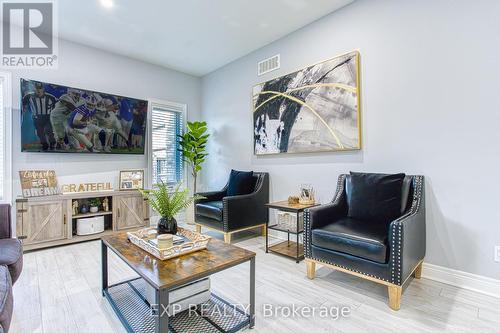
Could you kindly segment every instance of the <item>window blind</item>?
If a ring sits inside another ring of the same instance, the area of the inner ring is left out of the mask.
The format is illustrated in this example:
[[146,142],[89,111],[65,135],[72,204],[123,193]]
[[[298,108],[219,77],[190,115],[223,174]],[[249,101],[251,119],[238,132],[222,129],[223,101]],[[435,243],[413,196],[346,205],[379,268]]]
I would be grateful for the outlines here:
[[183,167],[182,154],[178,150],[179,146],[177,136],[183,133],[183,110],[174,106],[157,105],[153,104],[152,109],[152,168],[151,172],[152,176],[152,185],[156,184],[162,181],[171,186],[183,181]]

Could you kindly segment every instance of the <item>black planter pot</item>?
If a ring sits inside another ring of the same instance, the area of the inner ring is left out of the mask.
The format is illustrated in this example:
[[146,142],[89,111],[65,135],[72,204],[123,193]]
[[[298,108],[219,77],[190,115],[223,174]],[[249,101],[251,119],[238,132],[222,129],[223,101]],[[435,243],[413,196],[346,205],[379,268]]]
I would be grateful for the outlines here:
[[162,217],[159,221],[157,226],[157,230],[158,234],[171,234],[175,235],[177,232],[177,221],[173,217],[169,219]]

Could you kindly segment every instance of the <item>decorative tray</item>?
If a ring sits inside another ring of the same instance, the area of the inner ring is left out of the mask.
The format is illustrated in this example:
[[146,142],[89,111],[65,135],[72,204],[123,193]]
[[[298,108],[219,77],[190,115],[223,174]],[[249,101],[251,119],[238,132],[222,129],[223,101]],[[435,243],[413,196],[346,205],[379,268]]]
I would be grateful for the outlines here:
[[160,260],[165,260],[200,250],[205,249],[210,239],[210,237],[192,231],[184,228],[178,227],[177,234],[187,239],[184,243],[167,248],[161,249],[155,246],[149,241],[152,238],[148,236],[148,232],[152,230],[156,230],[156,228],[146,228],[133,232],[128,232],[128,238],[133,244],[153,255]]

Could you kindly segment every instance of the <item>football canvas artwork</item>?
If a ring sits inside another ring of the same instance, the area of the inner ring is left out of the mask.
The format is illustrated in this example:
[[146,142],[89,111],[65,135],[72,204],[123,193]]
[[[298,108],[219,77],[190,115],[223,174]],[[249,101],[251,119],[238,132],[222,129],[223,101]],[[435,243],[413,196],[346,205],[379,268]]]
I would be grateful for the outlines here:
[[32,80],[21,79],[21,143],[22,151],[30,152],[97,153],[125,154],[143,154],[145,145],[148,102],[144,100],[69,87]]

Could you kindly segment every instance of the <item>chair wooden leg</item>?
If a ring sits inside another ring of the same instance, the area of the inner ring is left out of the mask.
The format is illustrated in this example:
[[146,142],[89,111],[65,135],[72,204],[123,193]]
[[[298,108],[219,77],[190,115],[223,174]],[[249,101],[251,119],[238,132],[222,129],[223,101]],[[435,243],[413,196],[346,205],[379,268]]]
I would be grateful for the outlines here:
[[401,298],[402,292],[402,287],[397,285],[390,285],[392,286],[388,286],[389,306],[391,309],[396,311],[400,309]]
[[196,225],[196,231],[197,233],[201,233],[201,225],[197,224]]
[[262,225],[261,228],[261,235],[265,237],[267,232],[266,225]]
[[306,264],[307,276],[309,279],[314,279],[315,277],[315,268],[316,264],[315,262],[306,260]]
[[228,244],[232,243],[231,242],[231,234],[229,233],[224,233],[224,242]]
[[421,278],[422,272],[422,263],[423,265],[422,261],[416,268],[414,271],[413,276],[414,274],[414,278],[419,279]]

